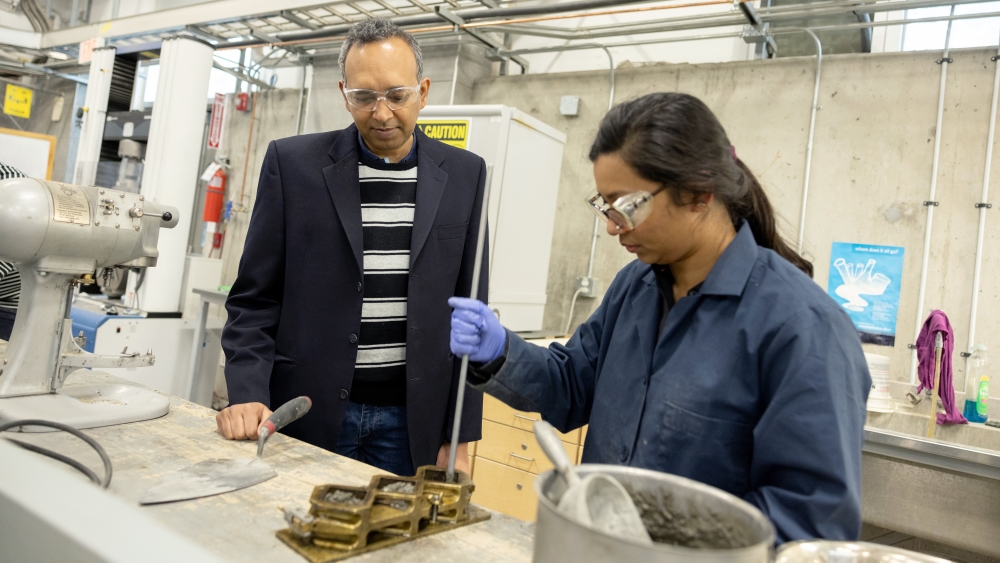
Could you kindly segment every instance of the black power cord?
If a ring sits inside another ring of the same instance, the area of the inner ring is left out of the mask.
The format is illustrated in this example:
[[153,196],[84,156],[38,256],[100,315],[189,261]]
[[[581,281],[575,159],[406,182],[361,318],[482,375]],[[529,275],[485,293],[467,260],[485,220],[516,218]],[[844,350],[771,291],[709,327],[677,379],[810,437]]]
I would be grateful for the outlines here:
[[28,419],[0,424],[0,433],[13,428],[25,426],[42,426],[64,431],[82,440],[94,449],[101,458],[105,473],[103,481],[91,470],[78,461],[58,453],[36,445],[9,438],[6,439],[22,448],[51,458],[67,464],[86,475],[89,479],[102,488],[108,488],[112,477],[112,465],[109,457],[101,445],[88,435],[75,428],[61,423],[35,419]]

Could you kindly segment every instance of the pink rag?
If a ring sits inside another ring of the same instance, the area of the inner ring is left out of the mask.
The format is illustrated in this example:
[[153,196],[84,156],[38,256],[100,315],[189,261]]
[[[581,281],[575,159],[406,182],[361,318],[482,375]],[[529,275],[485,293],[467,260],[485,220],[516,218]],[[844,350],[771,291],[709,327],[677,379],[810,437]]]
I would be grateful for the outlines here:
[[933,310],[925,322],[918,337],[916,345],[918,357],[918,373],[920,384],[917,390],[918,395],[924,390],[932,388],[934,381],[934,370],[936,333],[941,332],[943,337],[943,345],[938,393],[945,410],[944,414],[938,414],[938,424],[968,424],[967,419],[956,409],[954,389],[952,382],[952,357],[954,346],[953,330],[945,313],[939,310]]

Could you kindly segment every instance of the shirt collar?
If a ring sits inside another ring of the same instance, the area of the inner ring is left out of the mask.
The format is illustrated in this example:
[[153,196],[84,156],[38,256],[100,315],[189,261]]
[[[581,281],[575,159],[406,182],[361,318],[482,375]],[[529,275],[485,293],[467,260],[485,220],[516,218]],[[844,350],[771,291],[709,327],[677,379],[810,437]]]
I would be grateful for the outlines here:
[[[381,161],[389,163],[388,159],[377,156],[367,147],[359,131],[358,133],[358,142],[362,156],[370,160]],[[416,135],[414,135],[410,151],[407,156],[402,159],[399,163],[408,163],[416,159],[417,142]]]
[[[723,253],[710,272],[707,278],[692,291],[699,294],[708,295],[741,296],[756,263],[758,252],[758,247],[749,225],[744,221],[736,236]],[[656,284],[659,288],[663,282],[672,287],[673,278],[669,268],[661,265],[651,265],[650,269],[643,279],[648,285]],[[658,271],[665,267],[667,271]]]
[[744,221],[743,225],[739,229],[735,238],[729,245],[720,257],[702,285],[700,293],[707,295],[741,296],[756,263],[758,254],[758,246],[748,223]]

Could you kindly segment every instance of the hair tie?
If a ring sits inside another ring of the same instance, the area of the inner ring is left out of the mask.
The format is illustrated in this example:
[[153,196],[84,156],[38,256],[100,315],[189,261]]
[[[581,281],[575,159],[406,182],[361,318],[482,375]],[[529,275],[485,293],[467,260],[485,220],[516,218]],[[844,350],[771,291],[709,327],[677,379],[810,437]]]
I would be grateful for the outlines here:
[[736,149],[734,145],[731,145],[731,157],[734,163],[738,161],[738,159]]

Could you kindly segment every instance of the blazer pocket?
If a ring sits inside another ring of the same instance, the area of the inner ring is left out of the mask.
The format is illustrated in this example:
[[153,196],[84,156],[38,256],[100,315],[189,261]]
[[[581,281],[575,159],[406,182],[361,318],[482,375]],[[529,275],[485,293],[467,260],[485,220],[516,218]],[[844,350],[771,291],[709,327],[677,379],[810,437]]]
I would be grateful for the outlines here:
[[437,226],[437,234],[439,240],[461,238],[465,236],[468,230],[469,222],[464,222],[466,223],[451,225],[443,225]]
[[278,352],[275,352],[274,359],[274,364],[282,364],[297,365],[297,360],[289,356],[282,354]]

